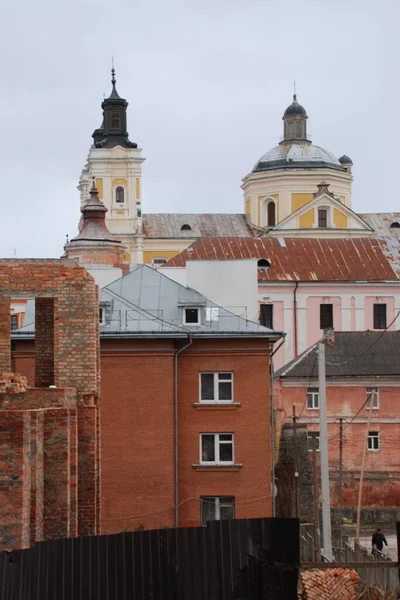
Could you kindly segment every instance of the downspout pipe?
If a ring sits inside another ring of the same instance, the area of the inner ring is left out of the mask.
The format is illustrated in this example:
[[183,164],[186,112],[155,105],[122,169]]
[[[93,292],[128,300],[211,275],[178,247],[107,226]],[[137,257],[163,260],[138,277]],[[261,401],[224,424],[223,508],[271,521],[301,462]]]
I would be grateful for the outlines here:
[[299,282],[297,281],[296,280],[293,295],[293,314],[294,336],[294,357],[298,357],[298,327],[297,300],[297,290],[299,286]]
[[276,488],[275,463],[275,437],[276,433],[275,428],[275,407],[274,384],[274,369],[273,356],[281,347],[285,343],[286,333],[281,342],[270,355],[270,387],[271,409],[270,417],[271,437],[271,470],[271,485],[272,507],[272,516],[276,518],[276,497],[275,492]]
[[178,356],[192,344],[192,337],[190,333],[188,335],[188,342],[182,347],[175,352],[174,359],[174,466],[175,482],[174,505],[174,512],[175,528],[178,528],[179,524],[179,432],[178,409]]

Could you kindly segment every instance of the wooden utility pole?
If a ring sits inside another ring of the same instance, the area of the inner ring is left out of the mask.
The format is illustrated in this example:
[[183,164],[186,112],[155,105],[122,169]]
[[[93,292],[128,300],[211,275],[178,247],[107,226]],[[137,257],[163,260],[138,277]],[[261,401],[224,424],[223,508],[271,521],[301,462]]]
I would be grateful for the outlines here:
[[375,402],[375,389],[373,389],[371,393],[370,397],[367,401],[366,405],[368,408],[368,401],[369,403],[369,413],[365,438],[365,441],[363,449],[361,469],[360,475],[359,490],[358,498],[357,515],[357,528],[356,539],[358,543],[360,538],[361,518],[361,508],[362,500],[363,482],[364,476],[366,455],[368,446],[369,429],[373,408],[372,408]]
[[314,560],[319,563],[321,559],[320,546],[320,519],[319,494],[318,477],[317,468],[317,440],[315,436],[313,437],[312,452],[313,476],[314,504]]
[[323,544],[324,555],[330,563],[333,559],[332,546],[331,513],[329,479],[328,445],[327,426],[326,389],[325,362],[325,345],[324,340],[318,343],[318,364],[319,386],[320,422],[320,456],[321,478],[322,514]]
[[299,475],[298,471],[297,450],[297,432],[296,423],[297,419],[296,414],[296,408],[294,404],[292,407],[293,437],[293,441],[294,463],[294,467],[295,471],[294,476],[295,489],[294,502],[294,514],[296,518],[299,518],[298,493],[298,475]]
[[339,427],[339,499],[339,515],[340,529],[343,522],[343,517],[342,513],[343,509],[343,419],[344,418],[340,417],[339,422],[340,422]]

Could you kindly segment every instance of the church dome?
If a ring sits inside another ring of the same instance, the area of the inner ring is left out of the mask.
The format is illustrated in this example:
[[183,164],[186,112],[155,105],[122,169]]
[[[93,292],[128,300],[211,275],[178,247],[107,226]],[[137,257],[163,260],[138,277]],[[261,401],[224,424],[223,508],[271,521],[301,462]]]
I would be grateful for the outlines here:
[[289,116],[296,115],[300,115],[306,117],[307,117],[307,114],[305,108],[297,102],[297,97],[295,93],[293,96],[293,101],[291,105],[287,107],[287,108],[284,113],[284,117]]
[[339,162],[343,165],[353,165],[353,160],[352,162],[351,158],[346,155],[344,155],[339,158]]
[[280,144],[270,150],[262,156],[253,168],[252,172],[257,172],[277,169],[302,168],[329,168],[337,170],[345,170],[341,163],[333,154],[326,150],[309,142],[302,142],[296,142]]

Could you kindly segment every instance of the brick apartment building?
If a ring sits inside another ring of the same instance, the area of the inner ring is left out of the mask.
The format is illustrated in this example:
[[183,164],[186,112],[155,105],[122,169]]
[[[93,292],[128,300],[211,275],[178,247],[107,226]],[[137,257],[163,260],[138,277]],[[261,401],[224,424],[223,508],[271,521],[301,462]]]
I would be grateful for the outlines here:
[[[336,332],[335,345],[326,347],[326,365],[328,440],[332,506],[337,509],[339,498],[340,439],[340,418],[342,418],[343,462],[343,507],[356,509],[363,449],[367,445],[362,504],[364,509],[397,509],[400,503],[400,466],[398,448],[400,432],[400,420],[398,408],[400,397],[400,331],[391,331],[381,333],[368,331],[364,332]],[[316,438],[317,444],[319,440],[319,399],[317,345],[313,346],[276,373],[275,386],[275,402],[280,426],[292,422],[292,406],[296,407],[298,429],[307,428],[309,438]]]
[[[148,266],[142,266],[102,289],[100,299],[101,388],[100,400],[102,429],[101,444],[102,484],[101,533],[147,528],[198,525],[208,519],[238,517],[263,517],[272,515],[271,474],[271,440],[270,357],[274,343],[281,338],[280,334],[225,310],[194,290],[181,285]],[[13,335],[13,358],[15,369],[25,374],[32,381],[35,361],[33,345],[34,325],[27,324]]]
[[[98,533],[100,522],[99,417],[97,403],[99,389],[98,290],[94,279],[72,261],[54,260],[1,260],[0,266],[0,551],[28,547],[39,541],[55,538]],[[13,298],[35,298],[36,335],[35,344],[36,363],[31,368],[28,387],[24,374],[24,363],[18,364],[11,358],[10,303]]]

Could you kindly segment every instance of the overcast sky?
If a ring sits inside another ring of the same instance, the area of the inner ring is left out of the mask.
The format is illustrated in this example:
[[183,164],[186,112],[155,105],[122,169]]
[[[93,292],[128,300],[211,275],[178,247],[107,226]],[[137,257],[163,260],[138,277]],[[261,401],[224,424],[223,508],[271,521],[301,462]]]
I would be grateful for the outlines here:
[[93,130],[100,125],[103,94],[109,95],[111,56],[115,59],[118,92],[129,101],[128,128],[131,140],[138,143],[146,157],[143,174],[143,212],[243,212],[241,178],[250,171],[260,156],[280,141],[283,111],[291,101],[295,79],[299,101],[306,107],[313,141],[338,155],[348,154],[354,161],[353,208],[359,212],[400,211],[397,174],[399,137],[398,113],[399,79],[398,24],[400,15],[399,0],[201,0],[73,0],[61,2],[24,0],[3,5],[0,27],[0,64],[3,83],[0,98],[1,137],[0,158],[0,257],[59,257],[67,234],[75,235],[79,216],[79,194],[76,186],[89,149]]

